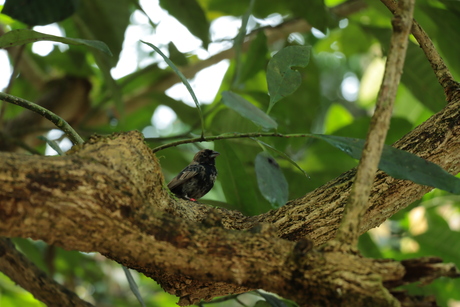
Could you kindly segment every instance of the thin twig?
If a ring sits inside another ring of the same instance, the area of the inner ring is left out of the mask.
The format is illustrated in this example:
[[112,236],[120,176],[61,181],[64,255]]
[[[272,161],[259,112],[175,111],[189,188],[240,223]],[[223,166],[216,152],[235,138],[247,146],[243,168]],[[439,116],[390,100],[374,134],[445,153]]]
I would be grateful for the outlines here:
[[389,126],[392,113],[393,105],[403,69],[408,43],[408,38],[412,24],[413,9],[415,0],[399,0],[397,10],[392,21],[393,31],[384,76],[378,96],[376,109],[371,122],[361,159],[358,166],[356,177],[350,192],[342,222],[338,230],[336,237],[339,242],[349,244],[352,248],[356,247],[360,231],[361,220],[368,206],[368,200],[380,159]]
[[82,144],[84,141],[78,134],[66,121],[54,113],[32,102],[25,100],[21,98],[10,95],[0,92],[0,100],[14,104],[30,110],[44,117],[49,120],[65,133],[69,138],[73,144]]
[[[230,139],[241,138],[246,138],[269,137],[294,138],[302,137],[303,138],[308,137],[315,138],[315,135],[309,134],[282,134],[274,132],[264,133],[255,132],[253,133],[227,133],[215,136],[202,136],[173,142],[155,147],[152,151],[155,153],[159,151],[167,148],[174,147],[179,145],[192,143],[203,142],[209,142],[213,141]],[[156,140],[156,138],[147,138],[144,140],[148,142]]]

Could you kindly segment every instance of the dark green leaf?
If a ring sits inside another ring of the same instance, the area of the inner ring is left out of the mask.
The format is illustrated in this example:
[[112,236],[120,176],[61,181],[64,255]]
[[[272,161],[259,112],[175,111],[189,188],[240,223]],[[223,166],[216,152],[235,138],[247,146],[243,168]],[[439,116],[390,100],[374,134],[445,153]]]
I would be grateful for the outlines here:
[[267,39],[265,33],[262,31],[258,31],[256,38],[252,41],[248,51],[244,65],[243,65],[239,81],[242,83],[248,80],[254,76],[260,71],[265,69],[267,60],[267,55],[268,51],[267,44]]
[[260,144],[269,148],[279,154],[286,158],[289,162],[293,165],[304,174],[306,178],[309,178],[309,176],[307,172],[303,169],[293,160],[292,160],[290,156],[283,152],[277,149],[271,145],[255,138],[251,138],[256,141]]
[[51,41],[74,45],[85,45],[99,50],[109,55],[112,55],[109,49],[105,43],[100,41],[61,37],[46,34],[26,29],[18,29],[6,33],[0,37],[0,48],[6,48],[35,42],[40,41]]
[[273,106],[273,105],[281,99],[295,92],[302,82],[302,78],[300,73],[292,68],[297,67],[306,67],[309,63],[311,47],[303,46],[290,46],[281,50],[273,56],[268,65],[267,72],[267,79],[268,89],[270,96],[270,102],[269,111]]
[[[450,174],[439,166],[435,164],[410,153],[385,145],[382,154],[381,159],[378,167],[389,175],[395,178],[400,179],[410,180],[416,183],[442,189],[455,194],[460,194],[460,179]],[[355,159],[360,159],[362,150],[364,146],[365,140],[327,135],[321,135],[317,134],[313,137],[326,141],[330,144],[346,153]]]
[[255,167],[259,189],[264,197],[270,202],[273,208],[278,208],[282,206],[287,202],[289,193],[288,188],[288,184],[278,164],[275,159],[265,152],[261,152],[256,156],[255,163]]
[[126,30],[129,24],[129,19],[133,11],[133,5],[131,0],[84,0],[81,4],[77,12],[72,29],[65,30],[71,30],[77,33],[79,37],[90,39],[96,39],[104,42],[110,49],[114,56],[106,59],[108,68],[114,67],[118,62],[124,39]]
[[184,66],[188,64],[188,62],[187,58],[184,54],[179,51],[173,42],[170,42],[168,45],[169,57],[171,61],[179,66]]
[[222,159],[217,159],[217,166],[219,174],[218,178],[221,183],[227,202],[235,209],[248,215],[252,215],[259,214],[258,201],[256,194],[256,188],[254,179],[248,174],[247,169],[233,148],[232,143],[225,141],[215,142],[215,150],[221,153]]
[[304,0],[291,0],[287,2],[294,16],[304,18],[310,24],[324,33],[326,33],[327,27],[329,23],[330,18],[327,7],[325,5],[323,0],[312,0],[308,1],[308,6]]
[[421,5],[420,7],[432,20],[436,27],[432,35],[429,33],[431,38],[436,41],[443,56],[450,65],[447,66],[451,69],[454,69],[458,71],[460,68],[460,44],[452,44],[453,41],[457,42],[460,41],[460,34],[457,30],[460,26],[460,20],[459,16],[460,8],[460,3],[457,1],[446,1],[445,3],[448,8],[447,10],[427,5]]
[[[208,5],[208,9],[213,11],[220,12],[230,15],[239,16],[243,15],[247,8],[249,4],[249,0],[235,0],[231,1],[225,0],[210,0]],[[275,13],[282,14],[288,14],[289,10],[285,1],[255,1],[255,5],[253,11],[253,16],[260,18],[264,18],[271,14]]]
[[174,17],[188,29],[191,33],[203,41],[203,48],[207,49],[209,42],[209,23],[203,10],[199,3],[195,0],[160,0],[161,7],[168,11],[168,13]]
[[358,247],[361,253],[364,257],[379,259],[384,258],[378,247],[375,243],[372,238],[368,233],[365,233],[359,237],[359,240]]
[[222,94],[222,99],[223,103],[240,114],[242,116],[252,121],[256,124],[266,129],[277,129],[277,123],[269,116],[256,107],[248,101],[239,95],[229,91],[223,91]]
[[9,16],[31,26],[40,25],[44,25],[60,21],[72,15],[80,2],[79,0],[23,0],[19,1],[15,0],[6,0],[3,9],[1,13]]

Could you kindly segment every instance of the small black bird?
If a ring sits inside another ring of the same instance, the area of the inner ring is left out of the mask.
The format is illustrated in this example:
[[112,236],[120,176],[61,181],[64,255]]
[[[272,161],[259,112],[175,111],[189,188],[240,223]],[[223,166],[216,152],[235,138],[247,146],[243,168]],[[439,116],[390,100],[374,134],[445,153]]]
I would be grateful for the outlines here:
[[194,201],[202,197],[212,189],[217,175],[217,170],[215,166],[215,159],[220,153],[209,149],[205,149],[196,153],[191,163],[186,167],[174,178],[171,181],[168,185],[168,187],[177,197]]

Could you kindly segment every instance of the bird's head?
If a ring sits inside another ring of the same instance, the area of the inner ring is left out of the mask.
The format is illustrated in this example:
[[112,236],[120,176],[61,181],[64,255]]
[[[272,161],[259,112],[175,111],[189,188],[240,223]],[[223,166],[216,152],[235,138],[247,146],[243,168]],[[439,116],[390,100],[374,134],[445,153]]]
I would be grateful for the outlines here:
[[205,149],[196,153],[193,160],[194,162],[208,164],[214,164],[215,160],[215,159],[220,153],[209,149]]

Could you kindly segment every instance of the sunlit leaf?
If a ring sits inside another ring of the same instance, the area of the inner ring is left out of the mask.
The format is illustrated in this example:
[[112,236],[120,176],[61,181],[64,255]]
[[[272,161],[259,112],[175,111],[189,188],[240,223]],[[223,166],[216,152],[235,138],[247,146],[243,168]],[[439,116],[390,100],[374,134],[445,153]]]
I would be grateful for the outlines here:
[[239,95],[229,91],[223,91],[222,94],[222,99],[223,103],[240,114],[242,116],[252,121],[256,124],[266,129],[277,129],[277,123],[269,116],[256,107],[248,101]]
[[286,96],[295,92],[302,82],[302,78],[300,72],[294,70],[294,67],[305,67],[308,65],[310,58],[311,47],[303,46],[290,46],[281,50],[273,56],[268,65],[267,72],[267,79],[268,89],[270,96],[270,102],[269,111],[275,103]]
[[287,202],[289,193],[288,188],[288,184],[278,164],[275,159],[265,152],[261,152],[256,156],[255,163],[255,167],[259,189],[264,197],[269,201],[274,208],[278,208],[282,206]]
[[85,45],[99,50],[109,55],[112,55],[111,52],[105,43],[100,41],[74,38],[61,37],[42,33],[31,30],[25,29],[18,29],[6,33],[0,37],[0,48],[6,48],[25,44],[40,41],[51,41],[74,45]]
[[[416,183],[438,188],[456,194],[460,194],[460,179],[450,174],[436,164],[428,161],[408,152],[385,145],[382,154],[381,159],[379,164],[379,168],[394,178],[410,180]],[[315,134],[314,137],[325,141],[356,159],[360,159],[362,150],[364,146],[365,140],[345,137],[341,137],[329,135],[323,135]]]

